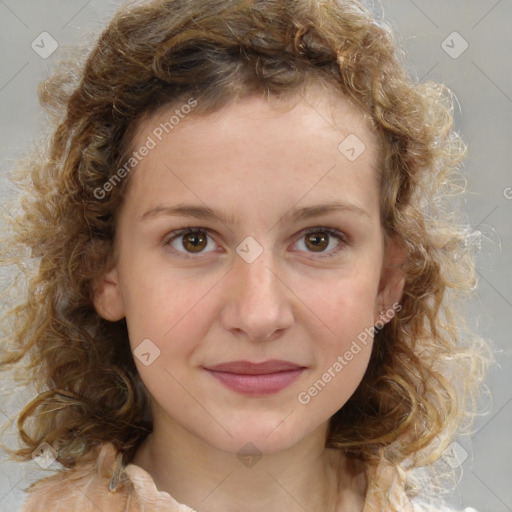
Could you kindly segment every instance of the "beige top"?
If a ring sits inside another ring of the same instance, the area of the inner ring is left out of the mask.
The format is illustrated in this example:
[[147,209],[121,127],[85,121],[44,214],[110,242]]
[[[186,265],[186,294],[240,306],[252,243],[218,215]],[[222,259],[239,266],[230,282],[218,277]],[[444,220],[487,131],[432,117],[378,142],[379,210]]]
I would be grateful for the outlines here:
[[[55,474],[34,483],[28,490],[28,496],[23,507],[23,512],[198,512],[185,504],[178,503],[169,493],[158,490],[150,474],[137,465],[129,464],[123,468],[121,457],[112,444],[106,443],[97,447],[85,456],[82,462],[73,469],[60,471]],[[386,491],[387,499],[398,504],[398,509],[404,512],[422,512],[430,510],[413,504],[405,497],[405,493],[397,491],[396,486],[392,492]],[[363,512],[384,512],[381,507],[371,505],[380,501],[368,494]],[[451,512],[447,508],[435,512]],[[466,509],[466,512],[477,512],[472,509]]]
[[124,469],[113,445],[106,443],[92,451],[87,460],[70,470],[63,470],[33,484],[29,489],[29,495],[24,505],[23,512],[181,512],[198,512],[188,506],[179,503],[166,492],[158,491],[152,478],[145,470],[133,464],[128,464]]

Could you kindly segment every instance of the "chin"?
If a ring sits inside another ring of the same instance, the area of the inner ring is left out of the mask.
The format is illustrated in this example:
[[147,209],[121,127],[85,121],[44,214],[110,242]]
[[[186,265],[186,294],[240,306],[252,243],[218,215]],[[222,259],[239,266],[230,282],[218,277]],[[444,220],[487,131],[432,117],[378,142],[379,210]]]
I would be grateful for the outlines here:
[[277,421],[274,418],[268,419],[245,417],[244,421],[237,421],[225,426],[230,435],[223,431],[221,435],[213,437],[212,436],[202,437],[205,441],[221,450],[236,454],[242,454],[254,452],[261,455],[278,453],[286,450],[293,446],[310,433],[310,429],[300,428],[297,424],[291,423],[285,424],[282,420],[287,416],[285,415]]

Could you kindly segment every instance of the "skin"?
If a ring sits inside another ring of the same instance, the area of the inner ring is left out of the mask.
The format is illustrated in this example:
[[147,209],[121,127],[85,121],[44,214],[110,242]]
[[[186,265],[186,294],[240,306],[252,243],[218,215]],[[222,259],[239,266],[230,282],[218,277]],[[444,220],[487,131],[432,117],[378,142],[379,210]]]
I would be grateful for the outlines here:
[[[365,476],[350,470],[341,451],[324,448],[329,418],[345,404],[363,378],[373,345],[371,340],[308,404],[299,403],[298,395],[311,387],[364,330],[373,326],[382,311],[400,300],[404,278],[391,269],[403,256],[392,238],[386,247],[379,212],[377,139],[367,119],[346,100],[313,87],[287,112],[277,112],[262,98],[252,97],[233,103],[208,116],[187,116],[136,167],[120,214],[116,240],[117,264],[99,281],[94,302],[99,315],[111,321],[126,317],[132,351],[146,338],[156,345],[161,353],[148,367],[135,358],[140,375],[149,392],[155,430],[137,450],[134,462],[152,475],[158,489],[201,512],[333,510],[358,511],[364,507]],[[227,388],[203,368],[232,360],[264,361],[270,359],[286,360],[307,367],[298,380],[276,394],[246,397]],[[154,207],[170,207],[180,204],[207,206],[239,221],[173,216],[161,212],[140,218]],[[338,201],[352,208],[300,220],[285,217],[292,209]],[[155,128],[173,112],[174,106],[141,123],[132,147],[139,148]],[[367,149],[352,162],[337,147],[349,134],[356,134]],[[174,231],[188,227],[203,228],[203,244],[197,253],[182,235],[172,239]],[[250,235],[264,251],[249,264],[235,250]],[[261,459],[249,468],[236,454],[249,442]],[[303,229],[314,227],[325,242],[319,249]],[[325,234],[326,226],[343,232],[343,240]]]

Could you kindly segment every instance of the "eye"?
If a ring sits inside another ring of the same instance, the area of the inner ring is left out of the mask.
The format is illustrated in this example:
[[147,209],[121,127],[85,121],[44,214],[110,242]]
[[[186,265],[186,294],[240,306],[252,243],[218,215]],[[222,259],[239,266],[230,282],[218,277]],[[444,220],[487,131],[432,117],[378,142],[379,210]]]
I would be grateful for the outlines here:
[[336,255],[339,251],[343,250],[347,241],[346,236],[340,231],[332,228],[320,227],[312,227],[302,232],[300,240],[296,244],[300,246],[303,243],[304,249],[299,246],[299,250],[305,250],[307,252],[320,253],[322,257],[330,257]]
[[187,254],[199,254],[205,252],[212,252],[212,250],[207,251],[203,250],[213,244],[208,241],[212,240],[210,236],[204,228],[185,228],[173,232],[171,236],[164,241],[164,245],[170,246],[185,257],[192,257]]
[[[298,250],[303,251],[317,253],[323,258],[335,256],[338,252],[344,249],[347,242],[347,238],[344,233],[336,229],[324,227],[312,227],[302,231],[300,240],[294,245],[299,245]],[[174,231],[164,241],[164,246],[169,246],[182,257],[188,258],[192,258],[194,254],[201,254],[207,252],[213,252],[215,249],[215,243],[209,234],[207,229],[196,227],[194,228],[185,228]],[[302,243],[304,248],[300,247]]]

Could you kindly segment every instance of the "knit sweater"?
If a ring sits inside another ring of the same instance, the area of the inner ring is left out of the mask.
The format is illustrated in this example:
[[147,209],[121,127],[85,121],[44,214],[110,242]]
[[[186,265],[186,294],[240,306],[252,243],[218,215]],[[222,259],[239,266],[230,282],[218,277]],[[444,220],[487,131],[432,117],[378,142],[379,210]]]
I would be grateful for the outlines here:
[[[123,466],[120,455],[111,444],[105,443],[90,452],[79,465],[69,470],[61,470],[55,474],[34,483],[28,490],[28,496],[24,504],[23,512],[194,512],[198,512],[189,506],[177,502],[169,493],[158,490],[150,474],[137,465],[131,464]],[[425,508],[410,504],[403,509],[413,512],[424,512]],[[378,512],[367,500],[363,512]],[[449,509],[435,510],[435,512],[456,512]],[[465,512],[477,512],[473,509],[466,509]]]

